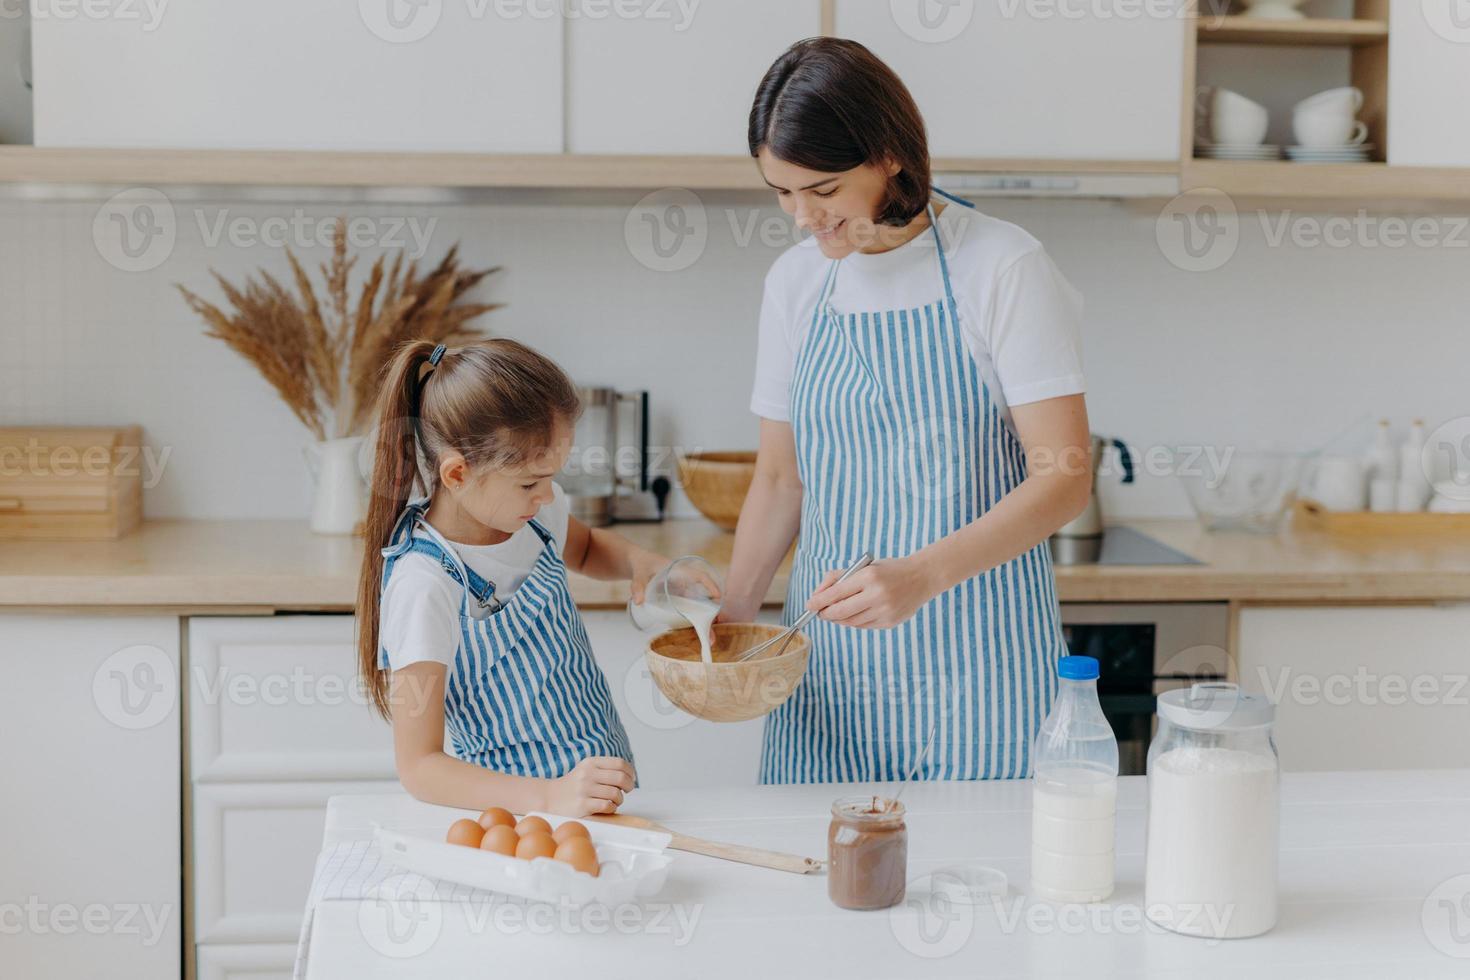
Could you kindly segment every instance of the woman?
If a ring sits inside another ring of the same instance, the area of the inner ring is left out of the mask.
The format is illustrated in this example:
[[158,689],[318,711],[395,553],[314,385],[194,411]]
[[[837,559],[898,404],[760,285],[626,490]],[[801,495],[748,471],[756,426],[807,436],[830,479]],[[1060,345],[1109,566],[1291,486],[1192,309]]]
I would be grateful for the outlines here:
[[[931,201],[930,163],[923,120],[902,81],[867,49],[855,42],[826,38],[799,42],[776,62],[760,85],[750,118],[749,149],[783,207],[811,237],[781,255],[766,279],[752,409],[762,418],[757,474],[740,518],[721,619],[749,622],[794,537],[799,540],[785,612],[789,622],[805,607],[820,612],[809,632],[813,650],[807,677],[794,696],[767,719],[761,767],[762,782],[1002,778],[1028,775],[1030,742],[1057,690],[1054,663],[1065,652],[1047,536],[1081,512],[1090,494],[1089,440],[1080,357],[1080,300],[1033,237],[956,199]],[[865,551],[877,561],[839,585],[834,580]]]

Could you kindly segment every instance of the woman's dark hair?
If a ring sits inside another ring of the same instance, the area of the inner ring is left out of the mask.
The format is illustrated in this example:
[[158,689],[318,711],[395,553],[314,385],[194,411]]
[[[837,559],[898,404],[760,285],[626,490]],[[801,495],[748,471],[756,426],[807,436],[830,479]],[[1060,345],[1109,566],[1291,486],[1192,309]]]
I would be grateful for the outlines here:
[[865,46],[851,40],[823,37],[799,41],[778,58],[762,79],[750,115],[748,138],[752,158],[764,147],[777,158],[800,167],[825,173],[843,172],[868,164],[896,163],[901,169],[890,181],[888,193],[876,219],[880,224],[904,226],[926,209],[931,193],[930,159],[924,122],[914,99],[900,78]]

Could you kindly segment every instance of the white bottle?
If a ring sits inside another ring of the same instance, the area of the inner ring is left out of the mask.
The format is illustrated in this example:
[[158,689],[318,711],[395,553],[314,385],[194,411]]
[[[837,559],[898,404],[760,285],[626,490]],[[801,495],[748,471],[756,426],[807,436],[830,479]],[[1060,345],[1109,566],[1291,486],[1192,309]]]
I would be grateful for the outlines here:
[[1037,735],[1034,749],[1031,890],[1034,897],[1060,903],[1086,903],[1104,901],[1114,889],[1115,825],[1118,761],[1117,740],[1100,706],[1097,693],[1098,662],[1092,657],[1068,656],[1059,661],[1061,688],[1056,701]]
[[1400,453],[1392,443],[1390,420],[1380,420],[1374,440],[1365,457],[1369,480],[1386,479],[1396,483],[1398,478]]
[[1417,512],[1424,510],[1433,493],[1433,487],[1425,469],[1423,457],[1426,442],[1425,423],[1417,418],[1411,426],[1409,434],[1400,448],[1400,460],[1397,505],[1398,511]]

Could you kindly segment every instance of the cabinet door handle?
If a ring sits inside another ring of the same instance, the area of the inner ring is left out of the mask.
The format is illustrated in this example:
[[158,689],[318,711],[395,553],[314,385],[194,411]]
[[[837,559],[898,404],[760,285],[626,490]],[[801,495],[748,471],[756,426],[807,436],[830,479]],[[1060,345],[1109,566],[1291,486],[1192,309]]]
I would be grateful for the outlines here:
[[0,498],[0,511],[20,511],[23,507],[23,503],[21,499],[17,498]]

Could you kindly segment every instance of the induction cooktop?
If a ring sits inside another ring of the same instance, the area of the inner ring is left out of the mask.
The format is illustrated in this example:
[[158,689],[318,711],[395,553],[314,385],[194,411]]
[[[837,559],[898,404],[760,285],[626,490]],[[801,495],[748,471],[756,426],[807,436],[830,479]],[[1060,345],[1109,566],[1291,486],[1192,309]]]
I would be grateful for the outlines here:
[[1051,538],[1049,542],[1055,563],[1062,565],[1075,565],[1088,564],[1126,566],[1149,565],[1198,565],[1204,563],[1130,527],[1122,526],[1106,527],[1102,536],[1090,538]]

